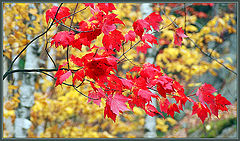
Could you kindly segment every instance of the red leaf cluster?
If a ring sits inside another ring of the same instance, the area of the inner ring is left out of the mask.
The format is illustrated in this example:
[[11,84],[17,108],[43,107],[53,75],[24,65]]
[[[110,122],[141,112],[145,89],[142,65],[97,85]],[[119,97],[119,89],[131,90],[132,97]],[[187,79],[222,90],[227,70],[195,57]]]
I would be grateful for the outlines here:
[[211,84],[207,84],[205,83],[200,87],[196,93],[196,96],[198,96],[200,102],[194,102],[193,109],[193,113],[191,114],[197,114],[200,119],[201,119],[203,123],[204,121],[207,117],[208,113],[211,117],[211,113],[218,117],[218,112],[219,110],[224,111],[228,111],[226,105],[231,105],[231,103],[225,98],[221,96],[221,94],[216,95],[218,96],[214,96],[213,93],[217,91]]
[[182,41],[184,37],[185,38],[189,36],[185,35],[183,30],[181,29],[183,28],[177,28],[174,35],[174,44],[180,46],[182,45]]
[[[61,7],[58,12],[56,18],[59,22],[61,22],[65,23],[67,17],[70,18],[71,17],[68,17],[70,15],[69,10],[70,12],[69,8],[65,7]],[[53,6],[52,8],[46,11],[46,21],[48,24],[49,18],[54,19],[55,16],[58,8],[57,6]],[[56,25],[57,27],[58,23],[57,21],[53,21],[57,24]]]
[[[119,52],[123,45],[129,41],[135,41],[136,37],[139,36],[141,40],[141,44],[136,47],[137,53],[142,52],[146,54],[148,48],[151,48],[151,45],[158,44],[157,39],[154,35],[145,33],[153,29],[159,31],[159,27],[162,20],[161,15],[155,12],[152,13],[144,19],[136,20],[133,24],[133,30],[131,30],[124,36],[115,24],[124,24],[112,11],[116,9],[112,3],[101,3],[97,4],[91,3],[85,3],[85,6],[89,6],[93,15],[88,21],[82,21],[78,23],[79,27],[74,30],[81,32],[77,34],[71,31],[62,31],[55,34],[52,38],[51,45],[55,44],[56,47],[61,46],[64,48],[69,47],[75,48],[81,50],[83,45],[89,47],[88,52],[82,57],[71,55],[70,60],[79,69],[75,70],[63,68],[66,64],[60,65],[54,77],[56,78],[56,86],[60,85],[72,75],[72,83],[74,87],[77,84],[90,83],[92,88],[89,92],[88,97],[88,103],[93,102],[100,107],[101,101],[105,101],[104,117],[108,117],[115,121],[117,116],[126,111],[133,110],[134,106],[141,108],[150,116],[154,116],[161,115],[163,118],[163,112],[174,118],[175,113],[179,113],[183,108],[187,101],[193,103],[193,114],[197,114],[202,121],[203,122],[209,115],[213,114],[218,117],[218,110],[224,111],[228,110],[226,106],[231,104],[228,100],[219,94],[215,96],[212,94],[217,91],[211,84],[204,84],[197,90],[196,94],[186,96],[182,85],[165,74],[163,72],[160,67],[149,63],[143,64],[141,67],[135,66],[128,72],[125,78],[117,76],[119,59],[116,56],[116,52]],[[182,29],[183,28],[177,28],[174,35],[174,44],[180,46],[181,46],[183,38],[187,37]],[[60,19],[69,14],[69,9],[67,8],[61,7],[56,19]],[[102,33],[104,34],[102,41],[103,46],[99,47],[91,44]],[[46,12],[47,21],[55,15],[57,7],[53,7]],[[157,99],[158,105],[157,108],[151,104],[153,98]],[[130,92],[127,94],[123,93],[126,91]],[[62,19],[63,24],[66,19]],[[93,52],[94,48],[97,52]],[[173,102],[169,99],[174,99]],[[189,98],[195,96],[193,99]]]

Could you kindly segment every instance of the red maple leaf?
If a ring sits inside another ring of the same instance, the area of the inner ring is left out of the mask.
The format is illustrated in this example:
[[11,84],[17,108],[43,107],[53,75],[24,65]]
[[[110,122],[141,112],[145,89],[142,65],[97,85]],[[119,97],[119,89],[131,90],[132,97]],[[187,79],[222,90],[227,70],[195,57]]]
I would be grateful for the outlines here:
[[78,66],[83,66],[83,62],[84,63],[82,59],[73,55],[72,54],[70,58],[73,63]]
[[213,114],[217,117],[218,117],[218,110],[224,111],[228,111],[228,107],[227,109],[226,105],[231,105],[231,104],[226,98],[221,96],[221,94],[219,94],[214,98],[215,104],[210,104],[210,108]]
[[128,109],[126,104],[125,104],[129,99],[129,98],[121,94],[117,93],[118,94],[113,95],[115,96],[111,95],[108,96],[108,101],[109,99],[111,109],[113,112],[114,113],[117,115],[119,115],[119,112],[129,111],[129,109]]
[[75,33],[66,31],[62,31],[57,33],[52,37],[51,46],[52,44],[53,46],[54,42],[56,47],[61,46],[64,48],[65,48],[71,44],[74,39],[74,34]]
[[167,113],[169,105],[171,104],[167,98],[159,98],[159,101],[160,111],[163,112]]
[[121,32],[119,30],[115,30],[113,31],[108,35],[105,34],[103,37],[103,38],[102,42],[104,46],[107,50],[111,50],[116,49],[118,52],[122,46],[122,41],[126,40],[125,39]]
[[68,78],[70,78],[68,77],[72,74],[71,71],[67,71],[67,72],[63,74],[59,77],[59,81],[61,85],[62,83],[62,82],[66,80]]
[[105,97],[104,91],[100,88],[96,89],[95,89],[91,91],[90,91],[88,95],[90,98],[88,98],[88,103],[92,101],[97,105],[100,106],[101,100],[101,98]]
[[121,79],[122,82],[124,87],[128,88],[126,89],[131,89],[133,86],[133,82],[131,80],[125,79]]
[[153,29],[159,31],[159,26],[161,21],[163,20],[160,14],[156,12],[154,12],[152,13],[143,20],[147,21],[153,28]]
[[143,66],[142,70],[140,72],[140,76],[144,78],[148,87],[150,88],[156,85],[155,76],[160,76],[162,75],[161,70],[159,67],[155,67],[155,65],[150,63],[145,63]]
[[138,96],[144,98],[147,102],[151,101],[151,97],[156,97],[154,98],[159,97],[157,95],[153,93],[148,90],[146,90],[140,89],[138,92]]
[[108,74],[109,76],[110,71],[113,71],[113,69],[117,69],[117,61],[116,63],[117,58],[113,57],[106,57],[98,56],[96,55],[95,57],[90,60],[86,61],[84,65],[86,66],[84,67],[86,76],[87,76],[95,80],[105,81],[107,77]]
[[221,94],[218,94],[215,98],[216,105],[217,105],[219,110],[224,111],[228,111],[227,107],[225,106],[227,105],[231,105],[231,102],[226,99],[226,98],[221,96]]
[[182,96],[173,96],[174,99],[175,97],[175,99],[178,104],[178,106],[179,110],[183,110],[183,106],[185,106],[185,103],[189,100],[185,95],[184,93],[184,97],[182,93]]
[[158,114],[159,114],[164,118],[166,118],[162,115],[163,114],[159,112],[153,105],[149,104],[147,104],[145,110],[146,114],[147,114],[152,117]]
[[128,34],[125,35],[126,42],[128,42],[130,40],[131,41],[135,41],[135,39],[136,35],[134,31],[130,30],[128,33]]
[[129,105],[132,110],[133,110],[133,108],[136,104],[136,106],[141,108],[144,109],[145,109],[145,106],[147,102],[145,98],[143,98],[140,96],[138,96],[138,91],[139,90],[135,89],[133,90],[133,94],[132,94],[127,97],[131,99],[128,101],[128,103]]
[[105,15],[103,16],[104,20],[100,21],[99,27],[101,28],[103,33],[107,35],[109,35],[109,32],[114,31],[116,29],[116,25],[114,24],[121,24],[125,25],[124,24],[121,19],[116,18],[117,15],[112,13],[113,14]]
[[174,103],[172,104],[171,104],[168,106],[167,113],[169,115],[173,118],[174,118],[174,112],[176,112],[180,113],[180,112],[177,105]]
[[137,35],[141,37],[142,37],[142,36],[144,32],[144,28],[148,30],[147,31],[151,30],[150,26],[148,22],[142,19],[140,19],[138,20],[133,23],[133,27],[134,31],[136,34]]
[[84,45],[90,47],[91,42],[88,41],[87,38],[81,38],[73,40],[71,44],[73,48],[76,48],[80,50],[81,52],[82,45]]
[[208,104],[215,104],[214,97],[215,96],[211,93],[213,93],[217,91],[211,84],[208,84],[204,83],[200,88],[199,86],[198,92],[197,90],[196,94],[199,98],[199,101],[203,104],[205,104],[205,102]]
[[[65,23],[66,20],[67,19],[62,17],[66,17],[70,15],[69,11],[71,11],[66,7],[61,7],[58,12],[56,18],[59,22],[61,22]],[[47,10],[46,13],[46,21],[48,24],[49,18],[54,19],[55,16],[58,8],[57,6],[53,6],[52,8]],[[58,22],[54,21],[56,24],[57,27],[58,23]],[[58,20],[63,19],[60,21]],[[70,18],[69,16],[68,18]]]
[[141,69],[141,67],[135,66],[128,72],[134,72],[135,71],[139,72]]
[[73,83],[74,84],[76,80],[83,81],[84,77],[85,77],[85,73],[83,69],[81,69],[79,70],[75,73],[72,81]]
[[58,70],[54,76],[56,79],[55,87],[58,86],[58,85],[63,83],[63,81],[64,81],[71,75],[71,71],[62,70],[60,69],[68,63],[66,63],[62,65],[59,65]]
[[104,118],[106,118],[106,116],[110,118],[115,122],[116,118],[117,115],[114,113],[113,112],[111,109],[110,104],[109,100],[108,102],[107,100],[106,105],[104,111]]
[[114,7],[113,3],[98,3],[97,6],[99,9],[100,10],[104,11],[107,15],[109,11],[112,12],[112,10],[116,10],[115,5]]
[[157,41],[157,37],[153,36],[155,35],[149,34],[145,34],[143,35],[141,40],[145,43],[146,43],[145,40],[153,45],[153,44],[157,44],[158,45]]
[[208,113],[211,117],[211,115],[210,111],[207,106],[204,106],[204,105],[200,103],[195,102],[192,104],[194,104],[192,108],[193,110],[192,111],[192,115],[197,114],[200,119],[201,119],[201,120],[203,124],[205,120],[208,116]]
[[97,38],[102,32],[100,28],[98,27],[99,25],[99,23],[87,23],[86,21],[82,21],[77,25],[79,25],[79,29],[76,29],[81,32],[83,32],[78,34],[80,39],[82,39],[87,38],[88,42],[86,42],[86,44],[84,44],[84,41],[83,44],[86,45],[90,46],[89,45],[90,42],[91,44],[91,41]]
[[166,93],[170,93],[173,92],[173,79],[172,79],[169,77],[165,75],[163,76],[158,77],[155,81],[157,85],[157,89],[159,94],[164,97],[166,98]]
[[147,43],[144,43],[144,44],[136,47],[137,53],[141,52],[145,54],[147,53],[147,49],[149,48],[153,48]]
[[184,38],[189,36],[185,35],[183,30],[181,29],[183,28],[177,28],[174,35],[174,44],[179,46],[183,45],[182,44],[183,37]]

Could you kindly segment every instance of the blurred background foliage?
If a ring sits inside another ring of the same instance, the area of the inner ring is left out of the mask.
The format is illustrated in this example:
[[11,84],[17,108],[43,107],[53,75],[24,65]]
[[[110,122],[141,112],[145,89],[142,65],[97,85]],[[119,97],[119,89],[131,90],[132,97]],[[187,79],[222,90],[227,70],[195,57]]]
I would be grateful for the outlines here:
[[[213,118],[208,120],[205,124],[201,124],[199,119],[191,115],[188,104],[184,113],[180,113],[173,119],[168,116],[165,120],[157,117],[157,123],[156,127],[158,137],[224,137],[222,134],[225,128],[233,127],[236,133],[236,77],[216,62],[203,55],[190,40],[184,38],[182,47],[174,46],[173,39],[174,31],[175,27],[167,17],[161,13],[163,21],[160,27],[161,31],[156,33],[159,45],[156,46],[156,64],[160,66],[168,75],[181,83],[184,87],[187,95],[196,87],[207,81],[215,86],[219,93],[223,93],[233,104],[227,114],[221,114],[220,121]],[[72,87],[62,86],[54,87],[54,80],[43,74],[39,74],[36,80],[35,86],[34,99],[35,103],[31,109],[30,118],[32,125],[28,131],[28,137],[33,138],[37,137],[44,138],[102,138],[125,137],[130,138],[143,137],[144,131],[144,121],[145,115],[143,110],[135,107],[133,112],[126,112],[116,119],[116,123],[108,119],[104,119],[103,112],[104,105],[98,106],[92,103],[87,103],[87,98],[77,93]],[[222,63],[233,70],[236,70],[236,53],[237,49],[236,44],[236,5],[231,3],[219,4],[172,4],[152,4],[153,10],[161,12],[161,8],[179,26],[183,28],[188,36],[205,52],[216,58]],[[4,34],[3,53],[7,67],[13,59],[25,46],[30,40],[26,38],[26,35],[36,36],[43,32],[48,26],[45,20],[45,12],[54,4],[42,3],[38,3],[34,4],[36,8],[31,8],[30,4],[24,3],[4,3],[3,7],[4,13]],[[16,80],[13,75],[8,76],[7,81],[8,90],[4,96],[4,137],[14,137],[14,129],[12,128],[15,118],[15,111],[18,106],[19,100],[19,87],[21,84],[21,73],[18,74],[20,78]],[[119,25],[118,28],[125,34],[132,29],[132,23],[137,19],[141,19],[140,3],[116,3],[114,12],[124,22],[126,26]],[[57,31],[68,30],[63,27],[57,27],[53,26],[47,34],[47,35],[39,39],[38,43],[40,47],[38,51],[40,60],[39,63],[41,68],[48,68],[49,60],[45,51],[44,46]],[[119,76],[122,76],[133,67],[133,64],[140,65],[145,62],[146,56],[133,49],[125,55],[132,62],[124,61],[119,66]],[[73,27],[77,27],[78,23],[83,20],[87,20],[91,15],[90,10],[88,9],[76,14],[73,21]],[[61,48],[57,48],[52,47],[56,51],[53,55],[57,64],[64,62],[66,58],[66,51]],[[83,46],[82,52],[74,48],[70,48],[70,54],[74,54],[80,56],[86,54],[87,47]],[[25,51],[19,59],[18,68],[23,70],[25,59]],[[65,3],[63,6],[68,7],[71,14],[76,6],[75,2],[70,4]],[[86,94],[91,90],[87,83],[81,87],[82,92]],[[95,45],[102,46],[102,34],[94,42]],[[123,46],[125,51],[138,41],[130,42]],[[82,10],[85,6],[79,3],[76,11]],[[30,21],[29,15],[34,15],[36,20]],[[71,20],[67,19],[65,24],[70,25]],[[34,27],[29,27],[29,22],[33,23]],[[49,51],[50,49],[50,44],[46,44]],[[120,56],[123,52],[121,51],[116,55]],[[71,77],[67,81],[72,82]]]

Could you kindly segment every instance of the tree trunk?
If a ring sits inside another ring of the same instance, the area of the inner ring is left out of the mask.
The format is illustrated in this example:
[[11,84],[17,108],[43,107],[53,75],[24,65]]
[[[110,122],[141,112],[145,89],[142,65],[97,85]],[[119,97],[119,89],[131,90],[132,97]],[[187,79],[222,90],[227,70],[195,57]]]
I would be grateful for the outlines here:
[[[148,115],[146,115],[145,120],[144,130],[145,132],[144,137],[147,138],[155,138],[157,137],[156,130],[156,117],[152,117]],[[152,8],[152,4],[150,3],[145,3],[141,5],[142,18],[144,18],[153,12]],[[146,59],[146,62],[153,63],[154,63],[154,50],[156,50],[155,47],[152,46],[152,48],[149,48],[148,51]],[[151,104],[155,107],[157,106],[156,101],[156,99],[154,98],[152,98],[152,102]],[[150,91],[154,93],[154,91],[150,90]],[[149,34],[151,34],[150,32]]]
[[[15,137],[18,138],[24,138],[28,136],[27,132],[29,128],[30,128],[32,124],[30,120],[30,110],[34,103],[34,97],[35,85],[36,73],[24,73],[23,76],[22,84],[20,87],[20,102],[18,107],[16,111],[15,128]],[[26,55],[25,64],[24,69],[33,69],[38,68],[38,57],[37,52],[38,48],[37,41],[35,41],[27,48]],[[30,15],[30,21],[31,22],[35,19],[36,18],[32,15]],[[32,37],[29,35],[27,35],[27,39],[30,40],[31,40]],[[35,8],[34,4],[32,4],[28,7]],[[31,24],[30,22],[30,26],[31,26]]]
[[[3,121],[5,125],[5,128],[8,133],[8,137],[12,137],[14,133],[13,122],[12,123],[12,118],[10,117],[7,118],[3,117]],[[3,100],[4,104],[9,100],[9,96],[10,96],[8,92],[8,79],[4,79],[3,82]],[[7,72],[8,66],[8,61],[7,57],[3,57],[3,73]],[[13,74],[13,78],[14,82],[13,85],[17,86],[18,77],[19,79],[19,75],[17,72],[14,76]],[[13,66],[13,69],[18,69],[18,65],[19,61],[17,60]],[[8,40],[7,36],[3,30],[4,34],[3,32],[4,37],[4,41],[7,41]],[[5,7],[11,7],[11,5],[5,5]],[[6,11],[5,11],[3,7],[3,13],[5,14]],[[18,91],[14,90],[14,94],[15,93]],[[12,55],[14,59],[14,57],[16,56]]]

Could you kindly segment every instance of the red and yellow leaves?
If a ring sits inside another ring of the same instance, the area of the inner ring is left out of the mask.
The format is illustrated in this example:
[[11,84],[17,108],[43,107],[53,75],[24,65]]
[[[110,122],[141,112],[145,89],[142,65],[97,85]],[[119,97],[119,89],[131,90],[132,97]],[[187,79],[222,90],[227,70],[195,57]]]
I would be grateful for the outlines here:
[[68,78],[70,78],[68,77],[72,74],[71,71],[67,71],[67,72],[60,76],[59,79],[60,84],[62,84],[62,82],[66,80]]
[[84,63],[81,58],[77,57],[73,55],[72,54],[70,58],[73,63],[78,66],[83,66],[83,62]]
[[[187,101],[194,103],[193,104],[193,114],[197,114],[198,116],[203,122],[211,113],[218,117],[218,110],[224,111],[228,110],[226,106],[231,104],[228,100],[219,94],[215,96],[212,94],[217,90],[209,84],[203,84],[198,90],[196,95],[198,98],[191,99],[190,97],[195,95],[195,94],[186,96],[184,92],[184,88],[177,82],[163,73],[163,71],[159,67],[149,63],[144,64],[140,67],[134,66],[129,72],[125,79],[118,76],[116,72],[118,66],[117,61],[119,61],[114,55],[129,41],[136,41],[136,37],[139,36],[141,40],[141,44],[136,47],[137,52],[147,53],[147,49],[152,47],[150,46],[154,44],[158,44],[156,36],[145,33],[153,29],[159,31],[159,28],[162,18],[160,14],[156,12],[152,13],[144,19],[136,20],[133,24],[133,30],[131,30],[124,36],[115,24],[121,24],[125,26],[123,22],[117,18],[117,15],[111,12],[116,9],[112,3],[100,3],[98,4],[85,4],[85,6],[89,6],[93,15],[88,21],[81,21],[78,28],[75,29],[82,33],[75,34],[74,32],[62,31],[52,37],[51,45],[55,44],[56,47],[61,46],[64,48],[71,46],[80,50],[81,51],[83,45],[89,47],[89,53],[80,58],[73,55],[69,58],[78,68],[78,70],[66,69],[62,69],[63,65],[60,65],[57,72],[54,77],[56,78],[56,86],[63,83],[73,72],[73,77],[72,84],[76,83],[80,83],[89,78],[93,79],[90,83],[93,90],[89,91],[88,97],[89,95],[88,103],[92,101],[96,104],[100,106],[101,100],[105,100],[106,104],[104,112],[104,117],[108,117],[115,121],[117,116],[121,113],[129,110],[126,104],[127,102],[132,110],[134,106],[142,108],[148,115],[153,116],[159,114],[163,116],[157,109],[157,108],[150,104],[152,98],[156,98],[159,103],[160,112],[165,112],[173,118],[175,113],[180,112]],[[177,28],[174,34],[174,44],[180,46],[182,45],[182,40],[187,37],[182,29],[183,28]],[[68,8],[61,7],[57,16],[58,20],[66,16],[70,15]],[[54,18],[57,8],[56,6],[47,11],[46,16],[47,23],[50,18]],[[102,41],[103,46],[99,47],[91,44],[102,33],[104,34]],[[126,90],[130,91],[130,93],[127,97],[122,94]],[[153,93],[150,89],[151,89],[159,93],[157,94]],[[174,103],[170,102],[170,99],[175,99]],[[60,21],[64,23],[66,18]],[[93,86],[97,84],[100,88]],[[136,71],[131,76],[132,71]],[[95,52],[92,50],[98,50]]]
[[154,12],[152,13],[144,19],[146,21],[152,26],[154,30],[159,31],[159,26],[161,21],[163,20],[160,14],[156,12]]
[[[65,23],[67,16],[69,19],[71,17],[68,17],[70,15],[69,11],[71,11],[66,7],[61,7],[58,12],[56,18],[59,22],[61,22]],[[57,6],[53,6],[51,9],[47,10],[46,15],[46,21],[48,24],[49,18],[54,19],[55,16],[58,8]],[[57,21],[53,21],[57,24],[56,25],[57,27],[58,23]],[[65,16],[66,18],[64,18]]]
[[189,36],[185,35],[183,30],[181,29],[183,28],[178,28],[175,30],[174,39],[174,44],[180,46],[182,45],[182,41],[184,37],[185,38]]
[[57,33],[52,37],[51,46],[52,44],[53,46],[54,42],[56,47],[61,46],[64,48],[65,48],[70,45],[73,40],[74,40],[74,36],[73,32],[63,31]]

